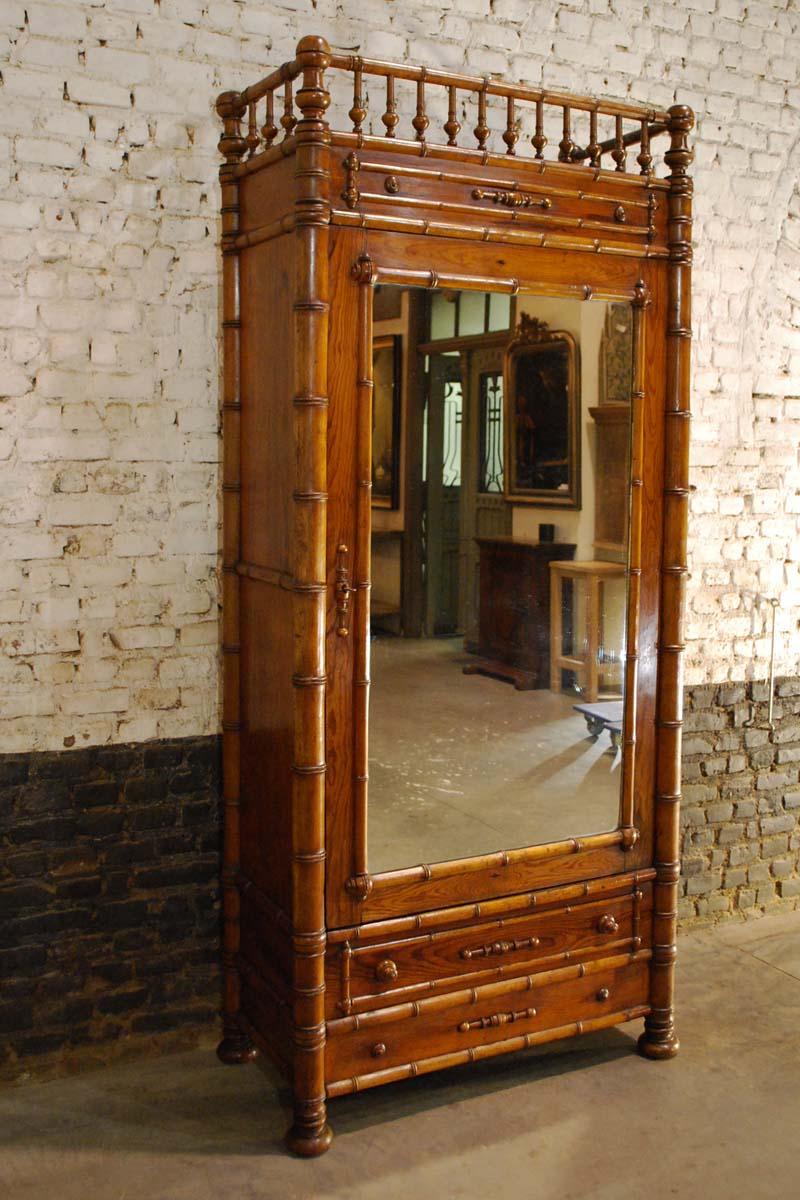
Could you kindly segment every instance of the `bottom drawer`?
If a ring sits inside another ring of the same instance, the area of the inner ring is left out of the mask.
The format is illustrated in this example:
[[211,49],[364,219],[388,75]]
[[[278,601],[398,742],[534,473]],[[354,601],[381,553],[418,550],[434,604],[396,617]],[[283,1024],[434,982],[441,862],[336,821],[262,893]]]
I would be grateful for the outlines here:
[[622,1022],[648,1012],[650,951],[640,951],[493,983],[331,1021],[327,1026],[326,1079],[329,1097],[416,1074]]

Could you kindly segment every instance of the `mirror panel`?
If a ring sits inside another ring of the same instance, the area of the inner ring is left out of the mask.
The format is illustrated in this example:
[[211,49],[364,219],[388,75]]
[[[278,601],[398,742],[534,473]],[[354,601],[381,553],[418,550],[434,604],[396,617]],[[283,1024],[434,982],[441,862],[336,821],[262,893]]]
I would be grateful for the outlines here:
[[[393,419],[374,411],[374,431],[393,429],[395,457],[373,454],[371,657],[369,714],[368,867],[373,873],[608,831],[619,825],[625,659],[633,343],[630,305],[545,297],[385,288],[376,288],[373,354],[376,406],[394,389]],[[395,507],[390,509],[374,475],[383,460],[395,462]],[[425,331],[411,344],[410,330]]]

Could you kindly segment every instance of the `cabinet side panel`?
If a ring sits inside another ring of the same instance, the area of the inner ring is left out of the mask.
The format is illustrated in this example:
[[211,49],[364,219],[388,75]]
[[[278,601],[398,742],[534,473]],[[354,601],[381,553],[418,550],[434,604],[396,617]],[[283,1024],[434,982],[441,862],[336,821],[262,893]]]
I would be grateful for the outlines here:
[[242,437],[242,556],[244,563],[286,574],[290,568],[290,516],[294,465],[292,396],[293,388],[292,370],[294,338],[292,305],[295,262],[294,238],[289,234],[246,249],[241,255]]
[[242,433],[241,440],[242,530],[241,646],[242,760],[241,803],[241,869],[245,878],[255,884],[263,896],[288,914],[291,906],[290,862],[293,717],[292,666],[292,601],[290,563],[290,528],[294,459],[292,412],[294,237],[281,236],[244,250],[241,256]]

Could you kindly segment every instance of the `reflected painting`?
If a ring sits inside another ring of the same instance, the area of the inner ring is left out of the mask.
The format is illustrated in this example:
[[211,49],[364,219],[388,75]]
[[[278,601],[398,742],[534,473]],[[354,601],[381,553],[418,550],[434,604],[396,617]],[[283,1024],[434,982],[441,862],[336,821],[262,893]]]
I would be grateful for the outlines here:
[[566,331],[549,329],[547,322],[523,314],[518,328],[506,351],[505,372],[509,463],[507,495],[515,501],[541,505],[580,508],[580,446],[577,416],[579,401],[579,353],[574,337]]

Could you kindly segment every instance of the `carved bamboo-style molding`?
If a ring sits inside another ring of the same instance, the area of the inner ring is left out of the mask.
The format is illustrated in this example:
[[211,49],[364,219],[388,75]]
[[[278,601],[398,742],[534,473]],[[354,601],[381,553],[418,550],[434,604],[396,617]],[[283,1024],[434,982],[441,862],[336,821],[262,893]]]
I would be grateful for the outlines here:
[[222,882],[223,938],[223,1038],[217,1051],[221,1060],[228,1063],[244,1062],[253,1057],[255,1049],[240,1022],[241,983],[238,960],[240,941],[240,896],[238,882],[240,848],[241,743],[241,712],[240,583],[236,568],[240,557],[241,525],[240,439],[241,435],[239,271],[237,240],[239,224],[239,201],[235,167],[247,149],[247,142],[241,135],[240,122],[245,110],[234,93],[224,93],[217,102],[217,111],[224,124],[219,146],[225,160],[220,169],[223,266],[223,325],[224,365],[222,411],[223,433],[223,560],[222,564],[223,642],[223,820],[224,826]]
[[[426,994],[444,993],[467,986],[473,987],[492,982],[513,978],[523,972],[550,970],[566,964],[578,963],[609,954],[632,953],[641,948],[642,939],[630,937],[611,940],[603,943],[535,958],[494,966],[484,967],[417,983],[398,986],[380,994],[390,996],[394,1003],[417,999]],[[343,959],[341,966],[342,994],[337,1006],[343,1014],[360,1013],[375,1008],[376,995],[369,993],[352,996],[349,975],[345,986],[345,964]],[[353,958],[358,950],[349,952]]]
[[434,909],[408,917],[398,917],[330,930],[328,937],[329,946],[348,941],[356,945],[360,942],[371,943],[398,935],[416,932],[429,936],[425,931],[434,931],[477,920],[508,919],[536,912],[544,912],[574,900],[614,897],[655,879],[655,871],[652,867],[640,871],[616,875],[504,897],[476,902],[448,908]]
[[367,1074],[334,1081],[327,1085],[326,1093],[329,1099],[358,1092],[387,1083],[400,1081],[455,1066],[478,1062],[505,1054],[611,1027],[647,1015],[650,1011],[648,1006],[642,1005],[588,1019],[580,1020],[547,1029],[425,1058]]
[[[292,542],[294,650],[293,707],[294,741],[292,796],[292,900],[294,980],[293,1027],[294,1122],[287,1135],[288,1146],[302,1156],[317,1156],[329,1146],[332,1136],[326,1121],[324,1074],[325,846],[325,696],[327,425],[328,258],[329,212],[327,193],[330,167],[325,114],[330,99],[323,80],[331,57],[323,39],[305,38],[297,48],[301,72],[285,77],[283,126],[287,137],[295,136],[295,182],[296,293],[294,305],[294,440],[296,449]],[[291,80],[299,74],[301,85],[295,98],[302,117],[294,122]]]
[[426,1015],[462,1005],[478,1004],[513,993],[534,991],[549,985],[602,973],[608,973],[635,963],[650,961],[652,954],[650,949],[610,956],[526,974],[475,987],[464,988],[410,1002],[397,1004],[327,1021],[327,1036],[337,1037],[347,1033],[405,1020],[415,1020]]
[[[243,115],[247,112],[248,128],[244,148],[251,161],[261,152],[272,150],[279,132],[275,119],[275,95],[281,95],[283,111],[279,122],[285,141],[293,137],[296,125],[295,102],[302,108],[300,95],[293,97],[293,84],[306,70],[308,49],[313,43],[326,60],[318,78],[320,90],[328,69],[352,76],[351,134],[361,142],[365,137],[362,126],[369,115],[364,86],[365,76],[385,81],[385,107],[380,116],[387,141],[397,142],[400,122],[397,84],[414,84],[414,114],[410,122],[414,142],[423,153],[430,147],[457,149],[461,126],[457,118],[459,95],[475,104],[474,153],[490,154],[489,98],[504,100],[504,124],[498,132],[507,158],[517,156],[520,139],[522,109],[532,105],[536,129],[530,140],[535,160],[543,163],[547,140],[543,132],[546,109],[560,112],[562,127],[556,162],[579,169],[587,159],[591,170],[599,170],[604,156],[612,158],[616,173],[626,172],[628,147],[642,146],[636,160],[642,176],[648,177],[653,171],[652,140],[669,129],[669,113],[635,104],[597,99],[430,68],[334,53],[322,38],[306,38],[299,44],[297,57],[233,97]],[[447,91],[448,115],[439,134],[431,125],[426,102],[429,88],[443,88]],[[599,143],[597,136],[598,117],[614,120],[614,136]],[[588,140],[584,148],[574,140],[577,117]],[[259,128],[263,101],[264,122]]]
[[[587,236],[582,238],[527,228],[518,223],[505,225],[487,226],[392,215],[343,210],[334,208],[331,214],[332,223],[338,225],[392,232],[410,233],[480,242],[504,242],[548,249],[569,250],[642,259],[667,259],[669,254],[668,250],[648,245],[640,246],[618,242],[604,242],[598,237]],[[541,283],[532,280],[530,289],[526,284],[525,291],[541,289]],[[500,290],[502,281],[492,280],[492,290]],[[640,233],[646,237],[650,231],[641,228]],[[547,217],[542,215],[538,219],[543,222]]]
[[682,680],[681,657],[685,581],[687,573],[686,544],[688,514],[689,389],[691,320],[690,283],[691,274],[692,182],[688,172],[693,156],[687,140],[694,123],[692,110],[676,104],[669,112],[670,147],[664,158],[670,168],[668,208],[668,316],[665,397],[664,504],[664,528],[661,572],[662,594],[658,669],[655,821],[654,826],[656,880],[654,886],[653,943],[650,1001],[651,1007],[638,1048],[647,1058],[669,1058],[678,1052],[679,1044],[674,1025],[674,974],[679,864],[679,812],[681,785]]
[[633,833],[636,825],[635,794],[638,697],[642,554],[644,435],[645,394],[644,389],[645,339],[646,329],[644,315],[650,300],[648,286],[640,279],[634,288],[632,322],[632,345],[633,366],[631,398],[630,453],[630,493],[627,576],[628,580],[625,678],[625,708],[623,726],[621,800],[621,828],[629,832],[625,845],[630,849],[637,840]]
[[[567,198],[581,202],[602,203],[617,206],[620,202],[620,192],[604,191],[594,187],[586,188],[560,187],[557,169],[543,174],[544,181],[538,183],[532,178],[519,178],[493,177],[484,171],[474,174],[437,169],[430,159],[426,159],[426,166],[408,166],[393,162],[391,166],[391,177],[402,181],[407,179],[423,181],[428,184],[444,183],[489,190],[519,192],[526,195],[546,197],[552,199]],[[651,180],[647,199],[640,199],[633,195],[625,195],[625,208],[646,209],[649,217],[651,208],[658,205],[654,195],[655,188],[666,181]],[[361,157],[359,161],[359,174],[378,174],[386,176],[388,168],[386,163]],[[393,145],[392,150],[396,154],[398,147]],[[507,164],[503,159],[502,165],[507,168]]]

